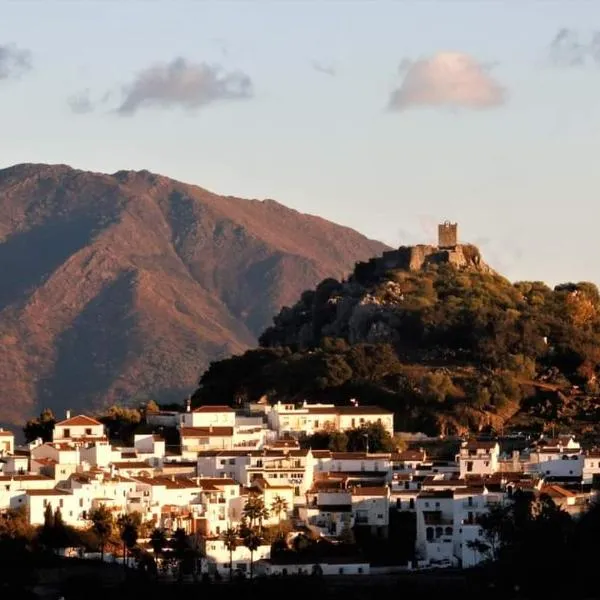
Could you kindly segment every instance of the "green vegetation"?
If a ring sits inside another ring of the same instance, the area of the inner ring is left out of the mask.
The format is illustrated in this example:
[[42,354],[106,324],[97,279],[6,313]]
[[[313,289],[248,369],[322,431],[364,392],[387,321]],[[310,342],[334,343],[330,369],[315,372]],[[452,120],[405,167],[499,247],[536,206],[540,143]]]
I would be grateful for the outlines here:
[[336,452],[364,452],[367,450],[374,453],[383,452],[391,452],[397,449],[397,445],[387,430],[379,423],[368,423],[358,428],[350,429],[346,431],[328,431],[318,432],[301,440],[301,445],[306,448],[311,448],[315,450],[330,450]]
[[551,498],[543,494],[539,496],[522,492],[516,492],[512,502],[497,507],[480,517],[479,523],[484,532],[484,541],[469,544],[470,549],[484,558],[484,564],[478,571],[483,580],[494,583],[500,593],[511,593],[518,589],[524,597],[558,597],[566,593],[573,597],[594,597],[597,587],[594,568],[598,535],[600,535],[600,505],[592,504],[580,518],[573,518],[566,512],[555,505]]
[[[325,280],[313,291],[304,292],[296,306],[284,308],[260,338],[260,347],[229,359],[212,363],[203,375],[193,399],[194,404],[226,401],[233,405],[266,397],[271,401],[331,400],[344,405],[354,396],[366,404],[376,404],[394,411],[397,430],[451,433],[502,427],[523,413],[542,422],[563,422],[568,426],[582,418],[592,425],[600,416],[597,375],[600,369],[600,293],[592,283],[564,284],[553,289],[540,282],[510,283],[499,275],[438,264],[413,272],[395,269],[384,276],[356,272],[346,281]],[[577,385],[587,400],[568,410],[556,393],[570,394]]]

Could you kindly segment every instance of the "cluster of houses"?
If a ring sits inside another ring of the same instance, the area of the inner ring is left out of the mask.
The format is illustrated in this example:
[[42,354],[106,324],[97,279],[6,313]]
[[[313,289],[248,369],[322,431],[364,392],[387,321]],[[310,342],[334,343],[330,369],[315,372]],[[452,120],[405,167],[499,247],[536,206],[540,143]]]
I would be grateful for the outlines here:
[[[60,508],[64,522],[75,527],[89,527],[89,512],[102,504],[117,515],[135,511],[155,527],[171,530],[182,528],[201,541],[207,571],[229,572],[230,554],[221,535],[229,528],[239,526],[249,497],[260,497],[270,513],[263,525],[275,525],[290,519],[295,527],[334,542],[348,529],[366,528],[373,536],[390,536],[390,518],[396,511],[414,513],[416,522],[415,556],[419,565],[470,567],[485,557],[475,542],[483,537],[477,516],[508,499],[518,489],[549,495],[573,515],[584,510],[591,498],[594,478],[600,471],[600,453],[584,450],[572,436],[538,440],[522,451],[505,452],[498,440],[464,440],[454,461],[433,461],[422,448],[389,453],[337,452],[300,447],[299,438],[321,431],[343,430],[377,422],[393,434],[393,413],[354,402],[351,406],[278,404],[243,413],[226,406],[203,406],[178,412],[159,412],[146,414],[147,433],[135,434],[132,447],[113,446],[102,423],[86,415],[68,415],[54,426],[52,441],[16,445],[13,433],[0,430],[0,511],[23,506],[31,525],[43,524],[46,507]],[[324,573],[370,573],[366,559],[320,564]],[[270,558],[270,545],[262,544],[252,556],[266,574],[280,572],[284,567]],[[233,567],[240,572],[249,571],[250,551],[240,544],[232,554]],[[163,433],[169,429],[178,431],[178,445],[170,447]],[[284,566],[289,572],[307,565]]]

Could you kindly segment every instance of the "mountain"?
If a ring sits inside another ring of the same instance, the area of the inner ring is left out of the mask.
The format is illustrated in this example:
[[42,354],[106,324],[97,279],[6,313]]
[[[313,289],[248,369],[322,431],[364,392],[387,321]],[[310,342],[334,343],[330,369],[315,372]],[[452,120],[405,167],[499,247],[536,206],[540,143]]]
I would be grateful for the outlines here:
[[137,397],[168,401],[179,400],[196,386],[200,374],[210,361],[249,348],[277,311],[325,276],[342,276],[358,261],[386,249],[383,244],[367,239],[353,230],[290,209],[272,200],[258,201],[216,195],[206,190],[145,171],[120,171],[111,175],[78,171],[63,165],[20,164],[0,171],[0,422],[15,423],[47,406],[59,412],[68,407],[83,410],[99,403],[127,400]]
[[256,400],[265,396],[269,401],[326,400],[344,404],[355,398],[367,404],[376,403],[395,412],[395,429],[436,434],[462,434],[506,427],[539,429],[551,425],[586,433],[600,434],[600,295],[595,285],[585,282],[564,284],[551,288],[540,282],[509,282],[485,263],[477,246],[457,243],[451,247],[423,246],[402,247],[356,265],[352,274],[344,280],[325,279],[313,289],[303,292],[294,306],[283,308],[260,337],[260,346],[238,356],[213,363],[203,376],[192,402]]

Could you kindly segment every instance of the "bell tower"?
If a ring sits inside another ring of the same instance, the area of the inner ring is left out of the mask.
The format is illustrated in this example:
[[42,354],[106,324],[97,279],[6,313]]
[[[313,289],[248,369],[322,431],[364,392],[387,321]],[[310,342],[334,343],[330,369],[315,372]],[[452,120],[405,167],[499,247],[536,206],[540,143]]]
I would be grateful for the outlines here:
[[438,248],[454,248],[458,243],[458,224],[446,221],[443,223],[438,225]]

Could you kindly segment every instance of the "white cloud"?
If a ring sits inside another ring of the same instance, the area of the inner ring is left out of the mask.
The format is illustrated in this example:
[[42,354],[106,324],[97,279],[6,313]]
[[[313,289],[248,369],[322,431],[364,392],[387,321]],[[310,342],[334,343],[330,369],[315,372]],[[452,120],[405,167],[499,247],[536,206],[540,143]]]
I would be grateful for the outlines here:
[[129,85],[124,88],[124,99],[116,111],[122,115],[132,115],[140,109],[148,107],[168,108],[179,107],[192,110],[221,100],[244,99],[252,96],[252,82],[249,76],[239,71],[224,72],[218,67],[202,63],[192,63],[180,57],[167,64],[159,64],[142,70]]
[[0,80],[18,76],[31,69],[31,53],[27,50],[22,49],[13,44],[0,45]]
[[389,103],[390,110],[403,110],[415,107],[448,107],[472,109],[481,109],[499,106],[506,101],[506,90],[493,79],[487,68],[468,55],[455,52],[440,52],[429,58],[419,60],[409,63],[403,60],[404,77],[400,86],[392,92]]

